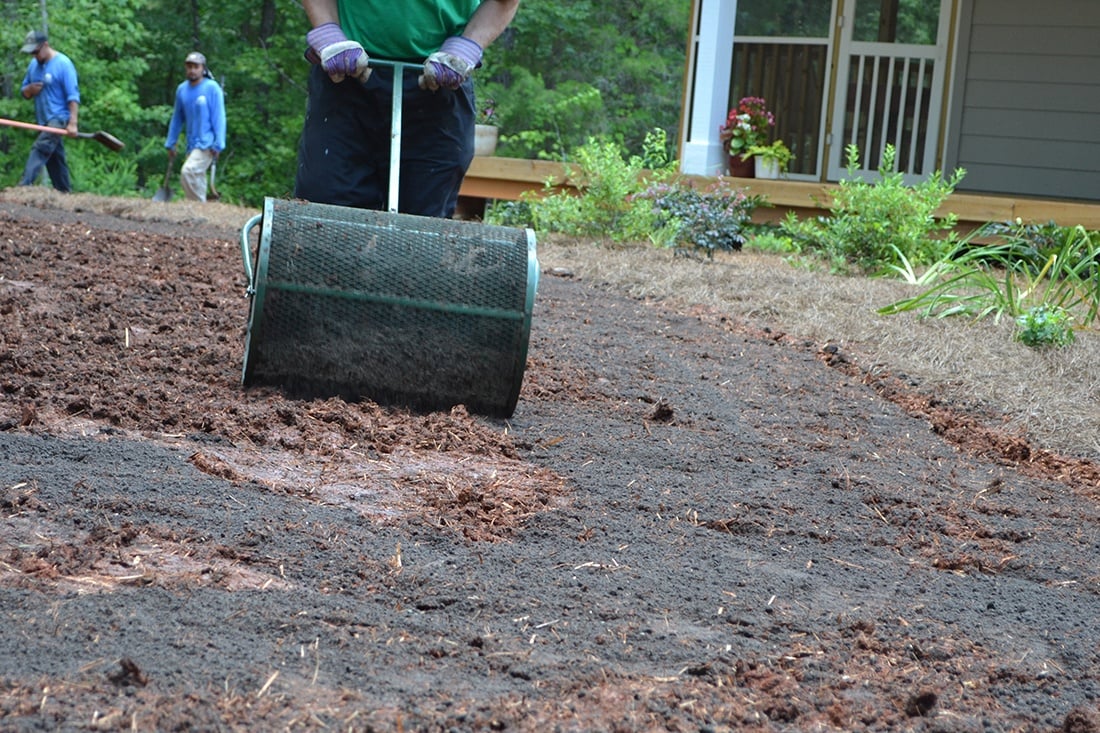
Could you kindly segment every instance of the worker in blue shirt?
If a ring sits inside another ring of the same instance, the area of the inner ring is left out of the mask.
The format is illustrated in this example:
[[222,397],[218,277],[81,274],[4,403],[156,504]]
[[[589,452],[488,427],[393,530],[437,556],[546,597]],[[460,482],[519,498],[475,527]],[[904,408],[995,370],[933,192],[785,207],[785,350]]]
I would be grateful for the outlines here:
[[32,147],[19,185],[32,185],[45,167],[56,190],[67,193],[71,191],[71,180],[64,147],[64,136],[76,137],[78,133],[78,116],[80,101],[77,72],[70,58],[52,48],[44,32],[30,31],[20,51],[33,56],[21,85],[21,94],[26,99],[34,99],[37,124],[64,130],[64,134],[40,132]]
[[187,199],[206,202],[207,196],[207,173],[225,148],[226,138],[226,124],[223,92],[209,71],[203,54],[193,51],[185,59],[186,80],[177,87],[173,112],[165,145],[171,158],[177,154],[177,143],[181,133],[185,134],[187,155],[180,174],[181,185]]

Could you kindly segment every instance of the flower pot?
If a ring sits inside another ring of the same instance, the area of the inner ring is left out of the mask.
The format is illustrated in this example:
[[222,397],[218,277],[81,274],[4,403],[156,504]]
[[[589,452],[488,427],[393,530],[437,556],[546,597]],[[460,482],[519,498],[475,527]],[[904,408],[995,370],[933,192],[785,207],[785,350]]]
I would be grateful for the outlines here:
[[755,166],[752,158],[743,161],[740,155],[728,155],[728,175],[735,177],[750,178],[754,177]]
[[474,152],[475,156],[493,156],[497,145],[499,131],[496,126],[491,125],[475,124],[475,147]]
[[761,156],[758,155],[751,159],[755,162],[755,174],[756,178],[765,179],[778,179],[780,171],[780,167],[778,159]]

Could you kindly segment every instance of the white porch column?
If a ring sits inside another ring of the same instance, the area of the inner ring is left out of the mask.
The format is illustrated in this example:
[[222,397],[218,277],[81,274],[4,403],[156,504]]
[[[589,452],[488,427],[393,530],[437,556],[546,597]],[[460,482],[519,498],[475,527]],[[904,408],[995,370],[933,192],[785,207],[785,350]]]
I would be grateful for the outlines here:
[[731,66],[737,0],[696,0],[698,17],[693,19],[693,31],[698,31],[688,52],[692,71],[685,101],[690,111],[690,125],[683,143],[680,168],[683,173],[711,176],[724,174],[727,162],[727,156],[721,145],[718,132],[728,113],[727,99],[731,78]]

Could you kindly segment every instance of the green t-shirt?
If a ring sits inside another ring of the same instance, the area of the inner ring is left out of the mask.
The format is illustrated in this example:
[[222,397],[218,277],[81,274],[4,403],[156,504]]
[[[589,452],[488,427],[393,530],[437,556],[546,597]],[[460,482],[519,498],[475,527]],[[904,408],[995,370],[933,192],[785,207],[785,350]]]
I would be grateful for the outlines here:
[[338,6],[341,27],[349,39],[359,42],[370,55],[381,59],[420,62],[439,48],[448,37],[460,34],[482,0],[363,0],[339,0]]

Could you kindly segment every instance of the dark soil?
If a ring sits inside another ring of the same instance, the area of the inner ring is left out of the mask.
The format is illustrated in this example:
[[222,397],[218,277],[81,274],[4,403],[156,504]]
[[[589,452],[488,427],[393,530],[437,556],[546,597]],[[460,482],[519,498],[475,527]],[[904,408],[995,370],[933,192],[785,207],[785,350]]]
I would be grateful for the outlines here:
[[1094,464],[1045,453],[882,373],[864,374],[851,356],[710,310],[678,312],[544,266],[519,404],[510,420],[471,415],[463,407],[427,414],[337,399],[293,400],[274,388],[240,388],[248,307],[237,232],[201,224],[144,222],[0,203],[0,730],[37,730],[1096,731],[1100,728],[1100,474]]

